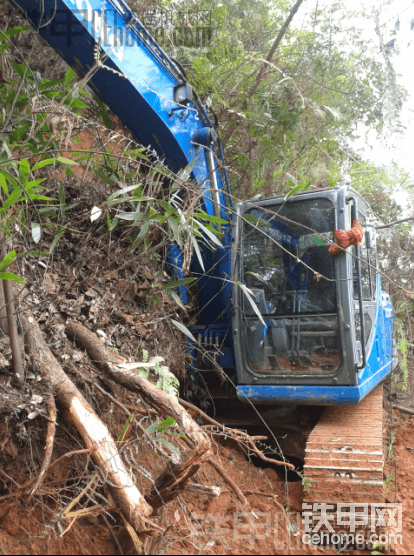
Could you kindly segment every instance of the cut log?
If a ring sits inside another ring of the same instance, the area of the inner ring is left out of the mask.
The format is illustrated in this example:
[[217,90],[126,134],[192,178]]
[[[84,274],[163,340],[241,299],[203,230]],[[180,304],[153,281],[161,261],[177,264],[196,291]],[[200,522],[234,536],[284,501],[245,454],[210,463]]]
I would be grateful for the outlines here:
[[145,518],[151,514],[152,509],[134,484],[134,478],[127,471],[118,452],[117,447],[106,426],[98,417],[85,399],[57,362],[44,340],[39,327],[30,311],[26,310],[21,313],[22,324],[25,332],[24,337],[25,349],[32,362],[36,362],[44,379],[50,382],[60,406],[64,413],[65,417],[73,423],[82,437],[86,445],[91,451],[91,457],[101,470],[103,476],[108,479],[108,487],[114,499],[128,521],[138,531],[144,529]]

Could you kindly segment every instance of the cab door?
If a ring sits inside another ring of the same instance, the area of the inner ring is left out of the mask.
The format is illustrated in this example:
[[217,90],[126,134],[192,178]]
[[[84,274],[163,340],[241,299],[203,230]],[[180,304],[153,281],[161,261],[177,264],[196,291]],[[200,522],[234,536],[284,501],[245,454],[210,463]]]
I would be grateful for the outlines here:
[[[358,368],[363,368],[366,364],[367,358],[372,346],[374,326],[376,317],[377,299],[377,262],[375,229],[371,222],[371,209],[359,198],[358,203],[357,216],[364,233],[362,242],[358,247],[353,246],[351,250],[352,260],[354,320],[355,350],[356,360]],[[359,305],[362,303],[362,311]],[[355,213],[351,208],[351,212]]]

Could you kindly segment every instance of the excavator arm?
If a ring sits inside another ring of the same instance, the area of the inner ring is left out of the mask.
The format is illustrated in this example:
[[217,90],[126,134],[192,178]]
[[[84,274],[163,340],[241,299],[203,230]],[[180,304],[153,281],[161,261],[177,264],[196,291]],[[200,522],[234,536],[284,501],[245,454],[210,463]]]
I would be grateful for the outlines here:
[[[220,141],[197,94],[188,81],[185,71],[179,63],[168,57],[126,4],[121,0],[11,0],[34,28],[94,91],[101,100],[119,117],[140,143],[146,147],[148,154],[160,160],[175,174],[186,167],[190,172],[190,177],[197,182],[200,188],[202,207],[208,214],[229,222],[229,211],[233,207]],[[193,271],[201,277],[200,300],[203,307],[207,306],[213,296],[219,302],[208,309],[208,319],[219,319],[230,298],[229,284],[223,289],[218,279],[224,273],[231,274],[228,247],[230,238],[228,233],[223,242],[224,248],[213,252],[203,251],[204,266],[194,261]],[[183,278],[180,269],[181,252],[177,246],[172,246],[167,257],[170,267],[176,267],[177,278]],[[180,293],[185,302],[186,296],[183,286]]]
[[218,138],[197,94],[192,88],[181,65],[169,58],[122,0],[12,0],[34,28],[76,72],[81,77],[87,77],[87,82],[97,95],[125,124],[139,141],[168,166],[172,171],[177,172],[192,163],[192,175],[201,187],[206,211],[226,219],[225,207],[230,196],[223,194],[223,189],[228,187],[222,154]]

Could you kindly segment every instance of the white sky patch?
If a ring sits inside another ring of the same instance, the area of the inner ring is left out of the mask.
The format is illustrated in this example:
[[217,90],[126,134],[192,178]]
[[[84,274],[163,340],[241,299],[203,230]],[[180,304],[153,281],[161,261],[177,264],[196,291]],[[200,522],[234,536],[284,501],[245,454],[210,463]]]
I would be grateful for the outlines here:
[[[414,22],[414,0],[347,0],[346,5],[349,11],[364,11],[365,18],[350,18],[346,23],[348,27],[353,26],[363,31],[363,38],[369,42],[370,55],[383,64],[384,59],[380,49],[379,40],[375,30],[375,13],[378,13],[380,28],[385,45],[395,39],[390,58],[394,69],[398,76],[398,82],[406,88],[408,96],[401,109],[400,118],[405,128],[401,133],[386,133],[381,137],[373,130],[369,130],[362,121],[357,127],[358,139],[350,146],[364,158],[370,160],[376,164],[388,167],[395,163],[409,174],[414,183],[414,31],[411,27]],[[305,29],[311,29],[314,23],[310,13],[316,8],[321,9],[331,6],[331,0],[308,0],[302,7],[297,19],[291,23],[295,26],[299,26]],[[407,207],[408,215],[413,211],[409,206],[409,195],[396,184],[395,191],[395,200],[403,207]],[[338,45],[341,41],[341,50],[345,50],[343,42],[344,37],[343,28],[344,21],[338,21],[337,27],[339,31],[337,35]]]

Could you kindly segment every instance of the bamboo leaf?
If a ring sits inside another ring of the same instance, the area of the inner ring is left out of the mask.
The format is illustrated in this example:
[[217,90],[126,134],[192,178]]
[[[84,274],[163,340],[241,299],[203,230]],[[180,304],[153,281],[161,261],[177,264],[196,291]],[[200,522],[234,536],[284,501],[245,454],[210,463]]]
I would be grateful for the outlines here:
[[73,79],[74,75],[74,71],[70,66],[66,73],[64,80],[65,84],[66,84],[70,83]]
[[5,209],[19,201],[18,200],[22,193],[22,188],[18,187],[14,189],[10,195],[5,201],[2,208]]
[[162,287],[163,290],[167,290],[182,286],[190,283],[194,281],[196,279],[193,277],[187,277],[189,278],[185,278],[166,284],[165,283]]
[[77,162],[73,161],[73,160],[60,156],[55,159],[62,164],[73,165],[77,165]]
[[9,252],[0,264],[0,271],[4,270],[7,266],[8,266],[15,260],[16,256],[16,252],[14,250]]
[[49,254],[51,254],[53,251],[56,245],[66,230],[66,226],[65,228],[56,234],[50,246],[49,250]]
[[289,191],[285,197],[285,201],[297,193],[308,187],[308,184],[300,184],[296,186],[290,191]]
[[196,340],[195,338],[185,325],[172,319],[171,318],[171,322],[185,335],[194,342],[196,342]]
[[223,248],[222,244],[215,234],[212,232],[205,226],[200,222],[198,222],[193,218],[191,218],[195,225],[203,231],[213,243],[215,243],[218,247]]
[[205,269],[201,253],[197,242],[195,237],[193,235],[191,238],[194,249],[203,272],[205,272]]
[[133,184],[135,185],[128,186],[118,190],[110,195],[107,200],[108,203],[112,200],[118,197],[123,194],[128,193],[128,192],[136,189],[139,185],[140,184]]
[[16,275],[10,272],[0,272],[0,279],[5,280],[9,280],[14,281],[20,283],[24,283],[24,280]]
[[33,166],[32,170],[33,172],[46,166],[51,164],[55,162],[55,160],[54,158],[50,158],[45,160],[40,161]]
[[245,294],[249,301],[254,311],[263,325],[264,326],[266,326],[266,324],[259,309],[256,304],[253,298],[251,290],[250,290],[243,284],[239,282],[237,282],[237,283]]

